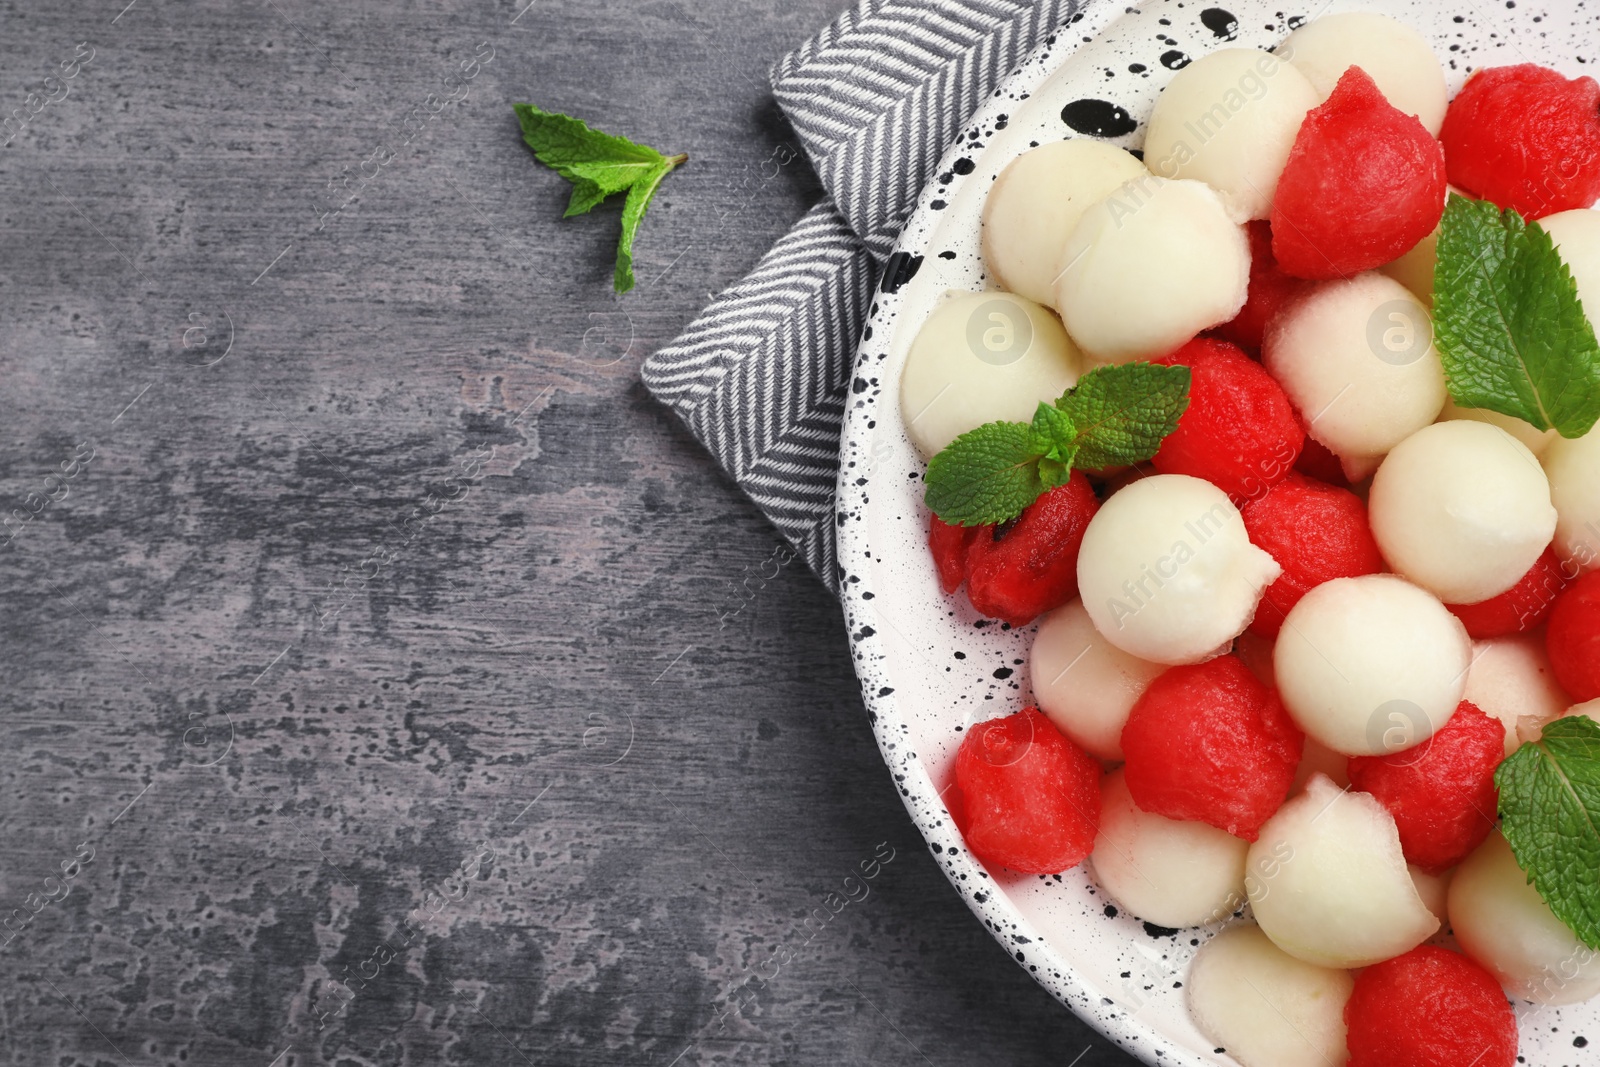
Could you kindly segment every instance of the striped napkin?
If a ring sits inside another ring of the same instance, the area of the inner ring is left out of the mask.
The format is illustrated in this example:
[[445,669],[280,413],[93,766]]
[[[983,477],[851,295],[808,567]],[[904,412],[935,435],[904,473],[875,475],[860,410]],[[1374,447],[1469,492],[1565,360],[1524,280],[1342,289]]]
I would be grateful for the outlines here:
[[944,150],[981,103],[1034,48],[1083,5],[1079,0],[859,0],[856,6],[778,62],[770,72],[773,89],[828,194],[767,253],[749,275],[716,298],[677,340],[652,354],[643,365],[643,381],[654,395],[674,410],[799,552],[829,589],[837,592],[834,503],[841,426],[854,354],[883,262]]

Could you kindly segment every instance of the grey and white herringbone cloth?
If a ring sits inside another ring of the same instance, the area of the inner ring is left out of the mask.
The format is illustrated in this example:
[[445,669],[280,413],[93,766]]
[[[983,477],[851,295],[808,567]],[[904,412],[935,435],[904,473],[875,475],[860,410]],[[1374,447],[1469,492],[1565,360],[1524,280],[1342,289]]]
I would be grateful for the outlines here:
[[882,261],[945,149],[980,104],[1029,53],[1082,5],[1076,0],[859,0],[858,5],[775,64],[771,76],[775,97],[791,122],[828,194],[769,251],[747,277],[721,294],[677,340],[646,359],[642,378],[653,394],[673,408],[828,585],[836,590],[834,501],[840,431],[852,362]]

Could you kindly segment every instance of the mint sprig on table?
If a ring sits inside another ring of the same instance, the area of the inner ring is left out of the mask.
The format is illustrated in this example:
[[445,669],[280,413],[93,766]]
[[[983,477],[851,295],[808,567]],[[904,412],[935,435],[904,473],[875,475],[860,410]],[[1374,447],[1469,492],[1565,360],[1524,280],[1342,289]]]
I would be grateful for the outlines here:
[[1040,403],[1031,423],[1001,421],[988,423],[960,436],[931,459],[926,475],[925,504],[945,523],[966,526],[1002,523],[1018,516],[1043,493],[1066,483],[1074,469],[1099,469],[1142,462],[1153,456],[1188,406],[1189,368],[1132,363],[1098,368],[1083,376],[1076,386],[1052,404]]
[[1435,268],[1434,330],[1452,398],[1463,407],[1488,409],[1524,420],[1540,430],[1556,429],[1565,438],[1583,437],[1600,419],[1600,345],[1579,301],[1576,285],[1548,234],[1536,224],[1529,226],[1515,210],[1500,211],[1494,204],[1451,195],[1441,223]]
[[562,114],[546,112],[528,103],[515,104],[524,140],[540,161],[574,184],[564,217],[584,214],[613,194],[626,192],[614,277],[614,291],[626,292],[634,286],[632,246],[640,224],[661,181],[689,157],[685,154],[667,156],[651,147],[593,129],[580,120]]
[[1545,725],[1540,742],[1527,742],[1501,764],[1495,775],[1503,831],[1516,859],[1550,909],[1589,948],[1600,949],[1600,821],[1600,726],[1586,716],[1571,716]]

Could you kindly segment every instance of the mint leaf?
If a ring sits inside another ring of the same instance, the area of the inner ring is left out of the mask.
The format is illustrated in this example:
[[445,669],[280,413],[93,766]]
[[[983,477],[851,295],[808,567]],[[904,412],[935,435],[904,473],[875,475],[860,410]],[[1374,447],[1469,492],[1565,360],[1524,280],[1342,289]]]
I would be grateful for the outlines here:
[[1500,765],[1494,778],[1499,789],[1502,830],[1518,862],[1552,912],[1590,948],[1600,949],[1600,826],[1600,725],[1583,715],[1556,720],[1544,727],[1541,741],[1526,743]]
[[1043,493],[1067,483],[1074,469],[1096,469],[1139,462],[1152,457],[1188,407],[1189,368],[1133,363],[1098,368],[1087,374],[1054,404],[1039,403],[1031,423],[991,422],[962,435],[931,459],[926,475],[925,503],[944,523],[966,526],[1005,522],[1017,516]]
[[514,105],[525,141],[540,161],[574,184],[564,218],[585,213],[614,193],[627,192],[613,287],[623,293],[633,287],[632,247],[639,225],[662,178],[688,159],[687,155],[666,156],[653,148],[593,129],[577,119],[521,103]]
[[991,422],[961,435],[931,459],[926,476],[925,504],[944,522],[956,525],[969,526],[1004,522],[1016,517],[1046,489],[1039,472],[1039,453],[1034,427],[1022,422]]
[[1131,363],[1097,368],[1082,377],[1074,387],[1056,401],[1056,405],[1068,414],[1079,431],[1076,467],[1093,470],[1142,462],[1154,456],[1166,436],[1174,430],[1188,405],[1189,367]]
[[1030,445],[1039,456],[1039,474],[1043,489],[1047,491],[1064,484],[1070,479],[1073,461],[1078,449],[1078,433],[1069,415],[1050,404],[1039,403],[1030,430]]
[[1434,333],[1453,399],[1463,407],[1484,408],[1522,419],[1542,431],[1553,427],[1565,438],[1583,437],[1600,419],[1600,345],[1581,305],[1571,274],[1544,229],[1529,225],[1513,210],[1502,212],[1492,203],[1451,195],[1441,223],[1435,268]]

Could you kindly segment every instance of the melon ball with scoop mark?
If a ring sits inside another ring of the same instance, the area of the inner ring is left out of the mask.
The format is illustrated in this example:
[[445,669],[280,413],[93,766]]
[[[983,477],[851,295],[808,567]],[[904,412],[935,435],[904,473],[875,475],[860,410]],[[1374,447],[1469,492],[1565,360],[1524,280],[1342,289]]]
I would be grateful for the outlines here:
[[1600,568],[1600,428],[1579,439],[1557,438],[1545,451],[1542,461],[1550,486],[1551,498],[1558,515],[1555,539],[1556,552],[1568,566],[1568,574]]
[[1430,135],[1438,136],[1448,105],[1445,76],[1430,44],[1414,29],[1389,16],[1371,12],[1328,14],[1311,20],[1290,34],[1272,53],[1294,65],[1325,100],[1349,66],[1358,66],[1371,77],[1390,104],[1405,114],[1417,117]]
[[960,435],[991,421],[1030,421],[1039,403],[1053,401],[1076,383],[1080,372],[1080,356],[1054,313],[1013,293],[991,292],[952,294],[933,311],[912,342],[900,383],[901,412],[911,441],[924,456],[931,457]]
[[1518,584],[1548,546],[1558,523],[1548,480],[1538,460],[1526,446],[1501,429],[1477,421],[1457,420],[1427,426],[1393,448],[1374,476],[1368,503],[1372,531],[1384,556],[1394,570],[1450,604],[1474,604],[1493,598]]
[[1087,529],[1078,559],[1079,586],[1084,605],[1099,632],[1113,645],[1138,658],[1165,664],[1197,663],[1218,655],[1249,624],[1263,591],[1282,570],[1269,554],[1251,543],[1240,514],[1224,492],[1204,480],[1184,475],[1157,475],[1132,483],[1106,500]]
[[1574,934],[1548,907],[1519,865],[1503,836],[1495,831],[1460,866],[1449,884],[1448,909],[1452,930],[1465,953],[1495,975],[1509,995],[1542,1004],[1557,1005],[1575,1004],[1600,994],[1600,953],[1583,945]]
[[1246,842],[1204,822],[1175,820],[1139,809],[1128,790],[1122,770],[1103,780],[1100,826],[1091,861],[1099,887],[1125,909],[1142,920],[1169,928],[1185,928],[1227,919],[1244,900]]
[[1169,181],[1147,176],[1131,181],[1086,210],[1063,249],[1054,300],[1071,337],[1091,359],[1107,364],[1154,358],[1170,353],[1205,329],[1232,320],[1246,302],[1250,271],[1249,242],[1244,228],[1230,220],[1217,193],[1200,181]]
[[982,221],[982,249],[984,261],[1004,288],[1041,304],[1054,304],[1054,284],[1060,269],[1061,252],[1085,210],[1130,180],[1149,173],[1140,161],[1126,151],[1101,141],[1082,138],[1042,145],[1027,151],[1007,165],[991,187],[984,202]]
[[1063,734],[1100,759],[1116,762],[1123,759],[1120,737],[1134,703],[1165,666],[1140,659],[1111,644],[1096,629],[1081,600],[1075,600],[1044,617],[1030,651],[1030,678],[1037,704]]
[[1148,124],[1144,148],[1146,166],[1159,177],[1197,179],[1218,190],[1235,222],[1269,217],[1275,189],[1307,111],[1321,103],[1321,96],[1299,69],[1272,54],[1248,48],[1227,48],[1209,54],[1180,69],[1158,98]]
[[1345,970],[1314,965],[1284,953],[1255,925],[1235,925],[1200,947],[1188,977],[1189,1009],[1197,1027],[1205,1037],[1245,1067],[1324,1067],[1346,1061],[1346,1026],[1342,1015],[1353,987],[1353,977]]
[[1373,797],[1364,793],[1342,791],[1324,776],[1313,776],[1303,793],[1290,799],[1265,825],[1247,857],[1246,891],[1261,929],[1284,952],[1321,967],[1364,967],[1406,952],[1432,935],[1441,923],[1423,901],[1410,875],[1393,816]]
[[1324,284],[1283,312],[1268,328],[1263,347],[1263,363],[1289,394],[1307,425],[1309,435],[1341,458],[1347,469],[1369,467],[1408,436],[1435,421],[1448,398],[1442,364],[1432,340],[1432,319],[1426,307],[1398,281],[1374,271]]
[[1371,575],[1329,581],[1310,591],[1288,614],[1274,650],[1274,665],[1280,694],[1292,718],[1307,735],[1346,755],[1382,755],[1419,745],[1451,718],[1465,690],[1472,648],[1464,626],[1436,597],[1394,575]]

